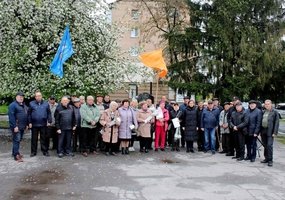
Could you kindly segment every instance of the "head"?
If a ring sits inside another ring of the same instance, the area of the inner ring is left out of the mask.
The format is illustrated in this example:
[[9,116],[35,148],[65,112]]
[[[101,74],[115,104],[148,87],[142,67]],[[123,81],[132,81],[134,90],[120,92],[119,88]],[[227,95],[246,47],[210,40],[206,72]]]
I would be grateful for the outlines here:
[[94,97],[90,95],[91,96],[87,96],[86,100],[86,104],[90,106],[94,105]]
[[50,96],[48,100],[49,104],[54,105],[56,101],[54,96]]
[[97,104],[102,104],[103,102],[103,96],[101,95],[97,95],[96,100]]
[[230,107],[230,103],[229,102],[225,102],[224,106],[224,110],[227,111],[228,111]]
[[249,107],[252,111],[253,110],[257,107],[257,103],[254,101],[250,101],[249,103]]
[[78,108],[81,106],[80,99],[78,98],[74,98],[73,101],[74,106]]
[[152,105],[152,101],[149,97],[146,101],[148,106],[151,106]]
[[141,107],[142,110],[146,111],[148,109],[148,105],[147,101],[144,101],[140,103]]
[[195,106],[195,102],[192,98],[191,100],[189,100],[188,106],[192,108],[193,107]]
[[173,105],[173,109],[176,111],[180,110],[179,109],[179,104],[178,103],[174,103]]
[[110,96],[109,95],[105,95],[104,97],[104,101],[107,103],[111,102],[110,101]]
[[130,101],[127,99],[126,99],[122,101],[122,107],[127,108],[130,106]]
[[133,108],[137,108],[138,106],[138,101],[135,99],[134,99],[130,102],[130,106]]
[[185,105],[189,105],[190,98],[188,97],[190,96],[185,96],[184,99],[184,103]]
[[213,103],[215,107],[218,106],[219,106],[219,99],[217,98],[213,98]]
[[203,105],[204,108],[207,108],[208,107],[208,103],[206,102],[204,102]]
[[214,101],[210,100],[208,102],[207,108],[210,110],[212,110],[214,106],[213,102]]
[[41,102],[42,100],[42,96],[41,92],[37,91],[35,93],[35,99],[37,102]]
[[24,99],[24,93],[22,92],[18,92],[16,95],[16,101],[19,103],[23,103]]
[[61,102],[62,106],[67,107],[70,101],[68,97],[67,96],[63,96],[61,100]]
[[117,110],[118,106],[118,105],[119,104],[114,101],[113,100],[110,104],[110,109],[113,111]]
[[270,100],[265,100],[264,105],[265,109],[268,110],[272,110],[272,101]]
[[204,102],[203,101],[199,101],[198,104],[199,109],[203,109]]
[[235,106],[239,101],[240,103],[240,99],[238,97],[234,96],[233,99],[233,101],[232,101]]
[[167,100],[166,96],[162,96],[161,98],[161,102],[162,101],[166,102]]
[[80,103],[83,104],[85,103],[85,96],[80,96],[79,99],[80,99]]
[[165,109],[165,102],[163,101],[162,100],[159,104],[159,106],[161,109]]
[[238,102],[235,107],[237,112],[241,112],[243,109],[243,107],[241,103],[239,102]]

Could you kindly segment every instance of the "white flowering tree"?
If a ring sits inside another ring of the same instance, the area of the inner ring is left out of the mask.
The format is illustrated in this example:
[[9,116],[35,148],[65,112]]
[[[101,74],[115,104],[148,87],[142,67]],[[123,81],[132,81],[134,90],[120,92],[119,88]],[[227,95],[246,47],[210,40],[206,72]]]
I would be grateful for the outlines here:
[[[17,91],[21,90],[29,96],[36,90],[41,90],[45,96],[55,94],[59,96],[65,94],[91,94],[112,92],[121,86],[123,80],[125,75],[130,70],[127,60],[122,57],[120,50],[116,43],[118,30],[112,27],[105,14],[108,8],[106,4],[100,3],[100,1],[76,0],[2,0],[0,3],[0,68],[1,72],[0,85],[0,97],[5,97],[14,96]],[[74,50],[74,54],[67,61],[64,65],[64,77],[61,79],[51,74],[49,70],[49,66],[55,54],[63,34],[64,29],[67,24],[70,26],[70,31]]]

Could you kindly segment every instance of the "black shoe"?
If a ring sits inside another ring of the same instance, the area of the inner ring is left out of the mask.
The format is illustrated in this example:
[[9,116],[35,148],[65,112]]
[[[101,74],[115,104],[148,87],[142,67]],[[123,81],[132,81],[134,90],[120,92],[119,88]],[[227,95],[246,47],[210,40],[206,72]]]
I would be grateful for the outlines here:
[[213,151],[211,152],[213,156],[216,152],[214,151]]
[[49,152],[43,152],[43,155],[47,157],[51,156],[50,155]]
[[246,160],[252,160],[248,157],[247,156],[244,160],[248,161]]
[[218,153],[223,154],[227,153],[227,152],[223,150],[224,151],[222,151]]
[[145,149],[145,153],[149,153],[149,150],[147,149]]
[[155,148],[156,153],[158,150],[158,148]]
[[268,162],[265,158],[262,162],[261,160],[261,163],[268,163]]
[[198,152],[200,152],[204,150],[202,148],[198,148]]
[[32,153],[31,152],[30,157],[32,157],[36,156],[36,153]]
[[60,158],[62,158],[64,156],[63,153],[59,153],[58,156]]
[[251,159],[250,162],[255,162],[255,159]]
[[186,153],[189,153],[191,151],[188,149],[187,148]]
[[191,154],[192,153],[195,153],[193,149],[190,149]]
[[234,156],[234,154],[232,153],[227,153],[226,156]]
[[121,150],[122,154],[125,154],[125,148],[122,148]]
[[180,149],[178,148],[175,149],[177,150],[175,151],[180,152]]
[[105,155],[108,156],[111,154],[109,152],[105,152]]
[[171,148],[171,151],[175,151],[175,148]]
[[268,161],[268,166],[271,167],[273,166],[273,162],[272,161]]
[[128,146],[125,150],[125,154],[129,154],[129,151]]
[[242,157],[239,158],[237,158],[237,161],[241,161],[245,159]]
[[73,157],[75,155],[72,153],[66,153],[66,156]]
[[144,152],[144,149],[140,149],[140,152]]
[[236,159],[240,158],[235,156],[233,157],[232,158],[232,159]]
[[161,151],[165,151],[165,149],[163,148],[161,148]]

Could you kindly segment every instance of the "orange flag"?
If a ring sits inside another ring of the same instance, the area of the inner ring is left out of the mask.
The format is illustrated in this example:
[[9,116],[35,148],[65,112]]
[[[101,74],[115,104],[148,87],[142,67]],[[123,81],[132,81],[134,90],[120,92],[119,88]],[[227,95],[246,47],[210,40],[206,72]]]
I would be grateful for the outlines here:
[[166,76],[168,71],[163,57],[162,54],[162,49],[161,49],[150,52],[142,53],[139,57],[142,63],[146,66],[158,71],[158,75],[161,79],[162,78]]

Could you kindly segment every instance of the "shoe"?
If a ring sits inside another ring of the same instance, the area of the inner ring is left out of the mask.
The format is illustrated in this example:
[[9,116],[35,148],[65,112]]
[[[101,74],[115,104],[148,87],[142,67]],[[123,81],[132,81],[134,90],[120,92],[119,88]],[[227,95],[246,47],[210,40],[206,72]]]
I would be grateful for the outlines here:
[[96,151],[91,151],[90,153],[95,155],[99,155],[100,154]]
[[136,151],[135,150],[135,148],[133,147],[129,147],[129,151],[132,152]]
[[72,153],[67,153],[66,156],[73,157],[74,157],[74,154]]
[[147,149],[146,148],[145,153],[149,153],[149,150]]
[[117,154],[114,152],[110,152],[110,155],[116,156]]
[[227,153],[227,152],[223,150],[224,151],[222,151],[218,153],[223,154]]
[[30,157],[32,157],[36,156],[36,153],[32,153],[31,152]]
[[125,154],[129,154],[129,149],[128,146],[125,150]]
[[227,153],[226,156],[234,156],[234,154],[232,153]]
[[272,161],[268,161],[268,166],[271,167],[273,166],[273,162]]
[[245,159],[242,157],[239,158],[237,158],[237,161],[241,161]]
[[121,150],[121,152],[124,156],[125,152],[125,148],[122,147]]
[[180,149],[178,148],[175,149],[177,150],[175,151],[180,152]]
[[63,153],[59,153],[58,156],[60,158],[62,158],[64,156]]
[[171,151],[175,151],[175,148],[171,148]]
[[88,156],[87,152],[83,152],[82,154],[85,158],[86,157]]
[[153,150],[153,147],[150,147],[149,150]]
[[206,150],[203,151],[204,153],[208,153],[208,151]]
[[213,151],[211,152],[213,156],[216,152],[214,151]]
[[268,162],[265,158],[262,162],[261,160],[261,163],[268,163]]
[[251,159],[250,162],[255,162],[255,159]]
[[193,149],[190,149],[191,154],[192,153],[195,153]]
[[165,149],[163,148],[161,148],[161,151],[165,151]]
[[51,156],[50,155],[49,152],[43,152],[43,155],[47,157]]
[[202,148],[198,148],[198,152],[200,152],[204,150]]
[[144,149],[140,149],[140,152],[144,152]]
[[246,160],[252,160],[248,157],[247,156],[244,160],[248,161]]
[[109,152],[105,152],[105,155],[108,156],[111,154]]
[[158,148],[155,148],[156,153],[158,150]]
[[234,156],[233,155],[232,159],[238,159],[240,157]]
[[19,155],[21,154],[19,154],[15,156],[15,161],[19,162],[23,162],[23,160],[21,156]]

